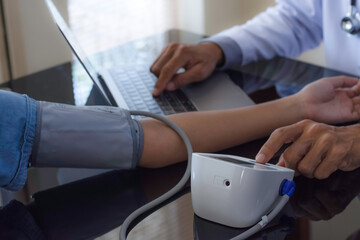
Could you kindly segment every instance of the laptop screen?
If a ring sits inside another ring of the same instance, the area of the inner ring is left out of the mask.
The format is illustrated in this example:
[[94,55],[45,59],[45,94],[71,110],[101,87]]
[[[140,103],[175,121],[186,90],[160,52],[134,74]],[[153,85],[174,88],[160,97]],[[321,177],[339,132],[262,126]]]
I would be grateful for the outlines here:
[[103,88],[101,83],[102,77],[98,72],[92,65],[89,60],[87,56],[80,46],[80,45],[76,39],[63,18],[54,4],[51,0],[46,0],[46,3],[49,10],[54,21],[58,27],[60,31],[68,43],[74,53],[80,62],[81,63],[92,80],[97,89],[101,92],[103,96],[110,105],[114,105],[114,103],[111,99],[111,95],[108,95],[106,89]]

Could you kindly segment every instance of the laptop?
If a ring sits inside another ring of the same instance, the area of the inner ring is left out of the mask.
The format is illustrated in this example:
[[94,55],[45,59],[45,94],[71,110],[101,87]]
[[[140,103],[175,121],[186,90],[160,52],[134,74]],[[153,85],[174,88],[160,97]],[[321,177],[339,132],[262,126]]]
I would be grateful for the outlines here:
[[225,72],[215,72],[206,80],[200,83],[195,83],[184,87],[180,90],[162,93],[159,97],[152,97],[152,91],[157,79],[149,70],[149,66],[144,66],[134,65],[133,67],[104,69],[98,70],[90,63],[89,59],[72,33],[61,15],[52,0],[45,0],[52,17],[64,37],[80,62],[83,66],[96,87],[109,105],[116,106],[126,109],[133,110],[149,111],[158,114],[166,115],[175,113],[205,110],[215,110],[237,108],[255,104],[243,90],[234,83]]

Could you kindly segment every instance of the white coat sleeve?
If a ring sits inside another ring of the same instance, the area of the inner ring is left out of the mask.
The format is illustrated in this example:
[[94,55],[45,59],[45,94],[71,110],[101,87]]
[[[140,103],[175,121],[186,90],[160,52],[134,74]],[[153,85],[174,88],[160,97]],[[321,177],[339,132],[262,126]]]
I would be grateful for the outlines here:
[[306,50],[313,48],[319,45],[323,38],[322,25],[322,0],[278,0],[277,5],[268,9],[243,25],[230,28],[204,40],[205,41],[211,41],[218,44],[224,52],[225,58],[225,63],[223,68],[228,68],[245,64],[262,59],[269,59],[276,56],[291,57],[296,57]]

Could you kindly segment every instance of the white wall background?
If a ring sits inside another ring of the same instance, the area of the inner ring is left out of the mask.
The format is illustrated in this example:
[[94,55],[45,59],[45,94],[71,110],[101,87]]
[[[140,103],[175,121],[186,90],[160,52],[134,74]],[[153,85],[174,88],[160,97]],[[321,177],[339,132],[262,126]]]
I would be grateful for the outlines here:
[[[71,55],[70,50],[67,50],[66,45],[63,39],[54,24],[48,12],[44,0],[3,0],[8,34],[8,39],[10,46],[11,61],[14,78],[16,78],[35,72],[63,63],[71,59]],[[66,18],[67,0],[59,1],[58,6]]]

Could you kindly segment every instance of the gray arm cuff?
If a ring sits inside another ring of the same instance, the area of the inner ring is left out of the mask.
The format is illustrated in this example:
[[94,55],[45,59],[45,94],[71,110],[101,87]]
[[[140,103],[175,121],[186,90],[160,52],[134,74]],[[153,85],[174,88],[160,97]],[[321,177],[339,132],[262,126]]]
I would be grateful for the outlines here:
[[237,66],[241,66],[242,64],[242,58],[243,54],[241,49],[237,43],[232,39],[229,37],[216,35],[211,37],[201,40],[201,42],[212,42],[218,45],[222,50],[224,54],[225,58],[224,64],[222,66],[218,66],[217,68],[218,70],[222,70]]
[[136,167],[141,157],[143,148],[143,130],[141,124],[137,121],[132,119],[128,111],[123,109],[105,106],[74,106],[63,104],[44,102],[38,102],[37,125],[34,147],[31,162],[31,166],[42,167],[60,167],[83,168],[95,168],[130,169]]

